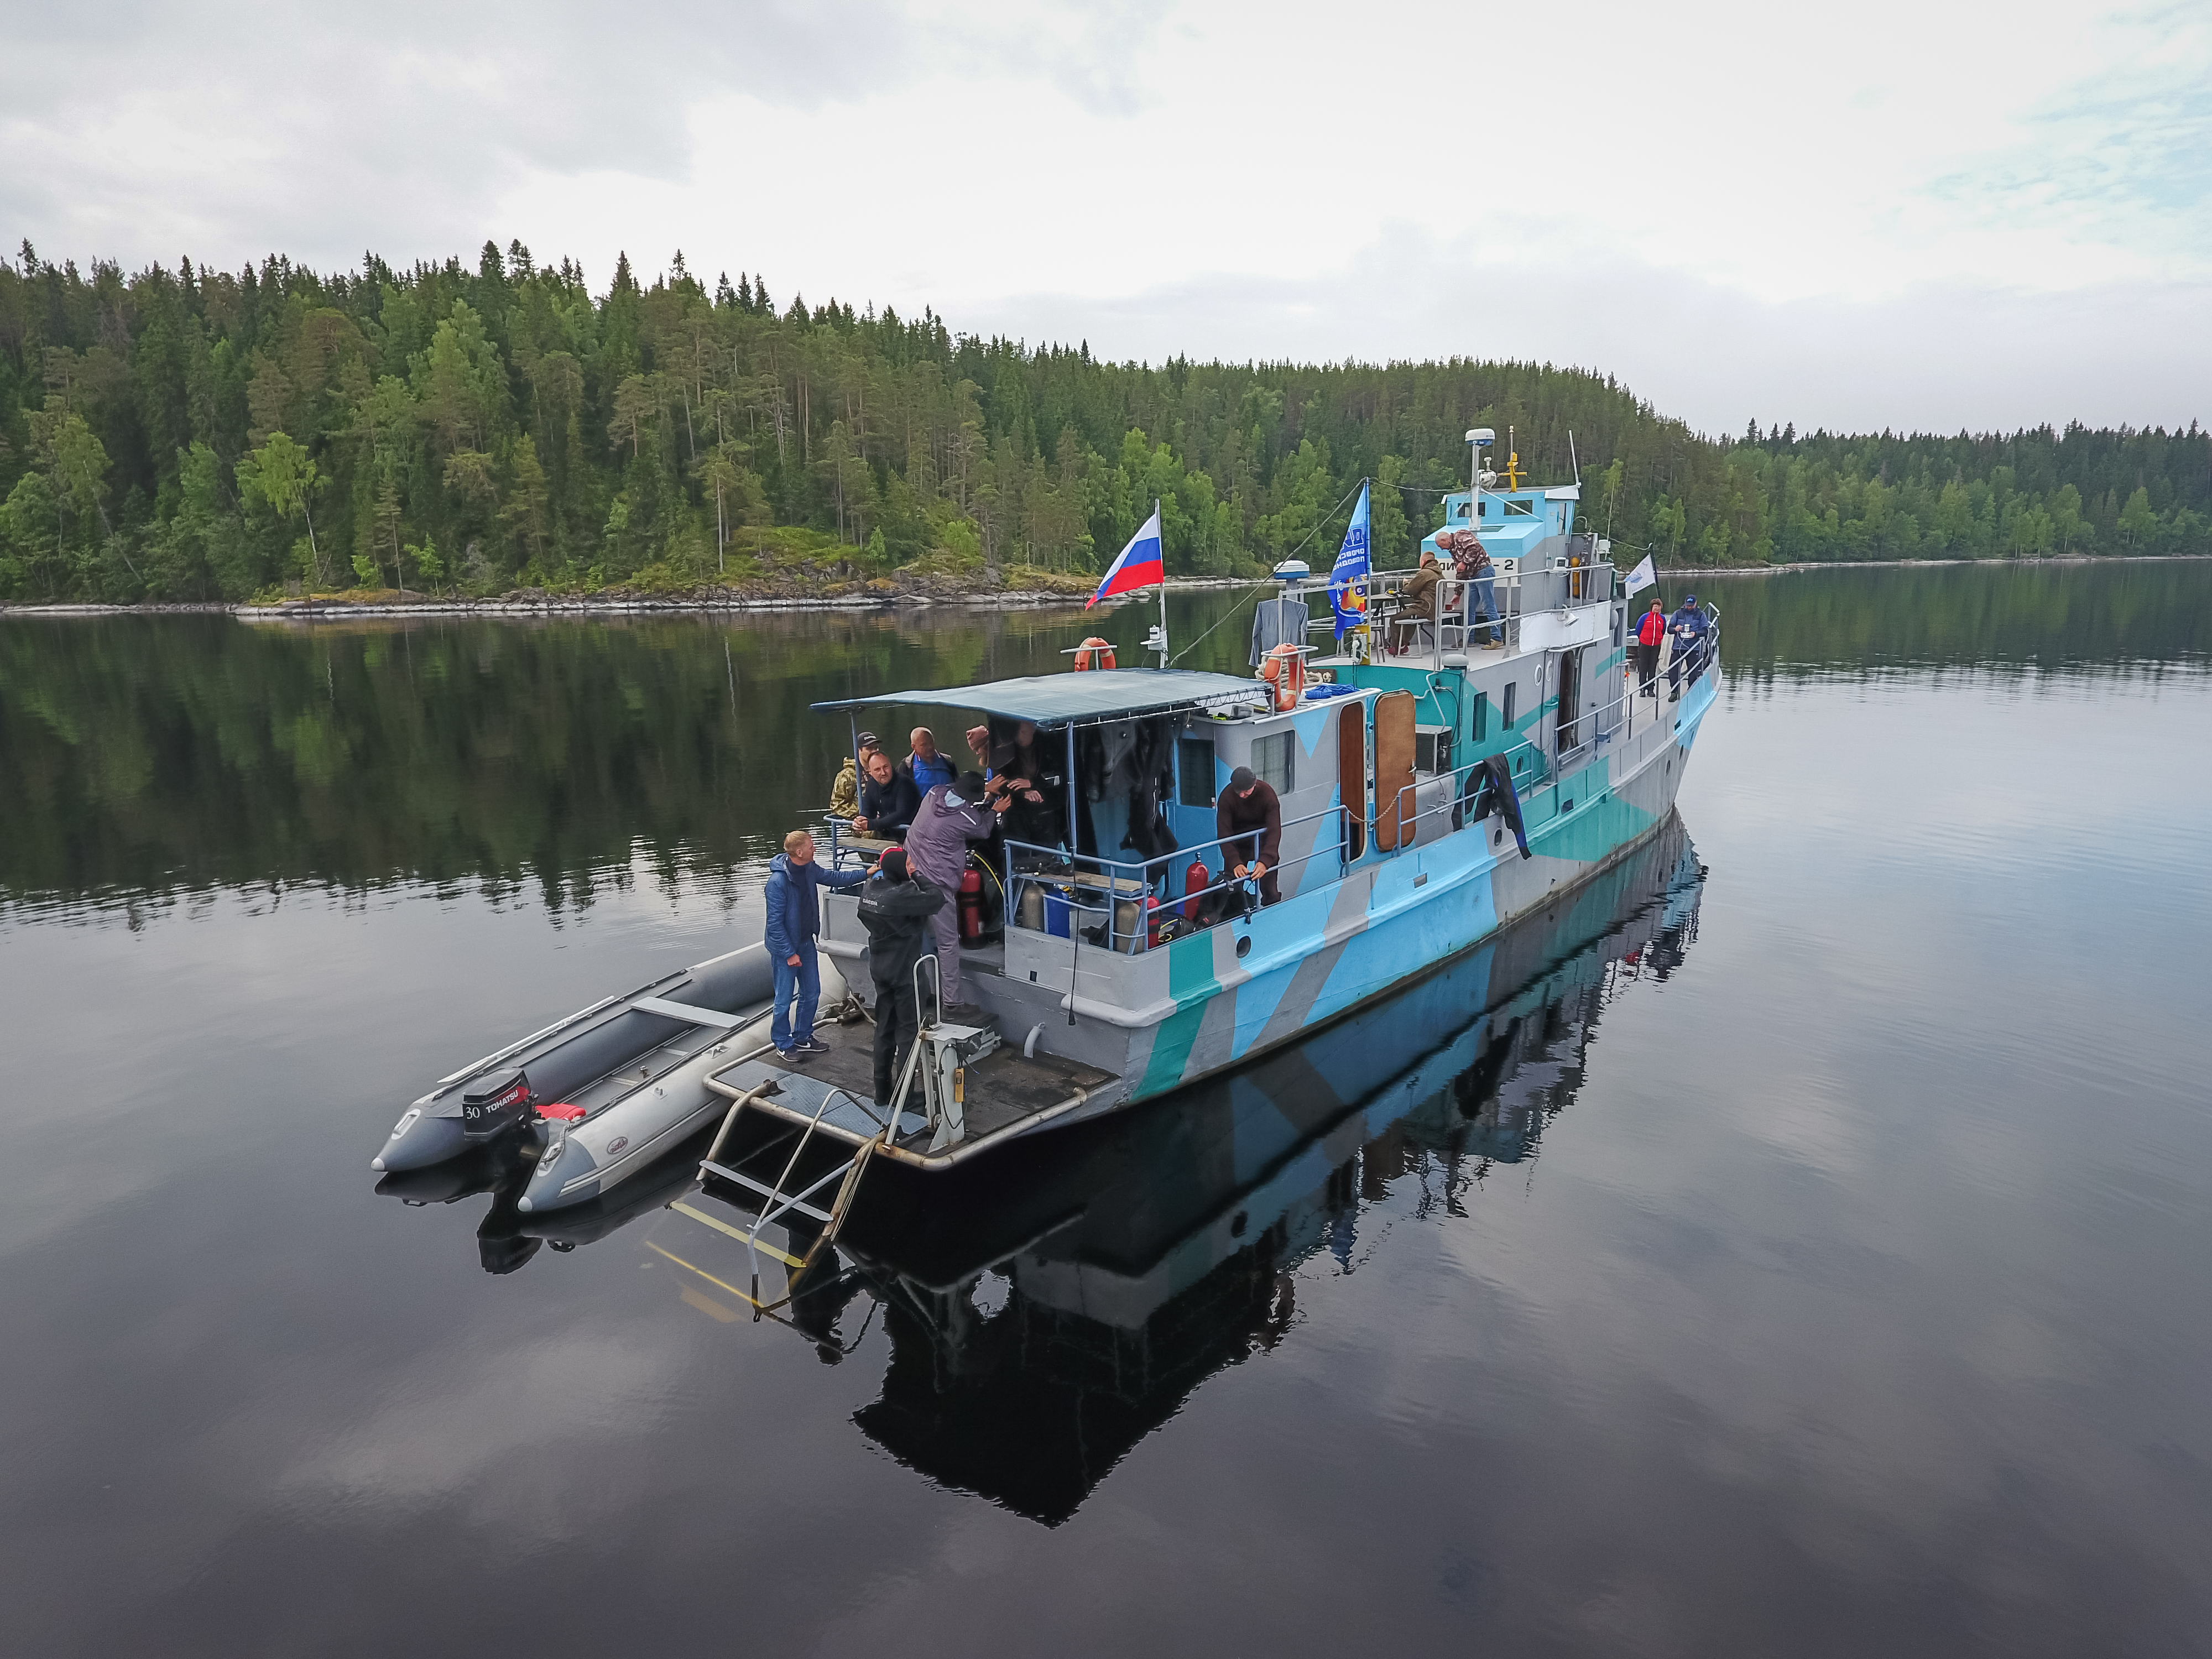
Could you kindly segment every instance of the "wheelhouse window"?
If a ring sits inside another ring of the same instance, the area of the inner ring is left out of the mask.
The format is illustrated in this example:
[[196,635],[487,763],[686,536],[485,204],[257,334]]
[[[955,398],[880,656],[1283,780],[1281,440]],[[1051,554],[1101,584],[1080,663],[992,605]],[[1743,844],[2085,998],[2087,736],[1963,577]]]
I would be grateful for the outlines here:
[[1501,719],[1503,726],[1510,730],[1515,720],[1517,693],[1517,683],[1508,683],[1504,690],[1501,705]]
[[1286,730],[1254,740],[1251,751],[1251,768],[1258,778],[1272,786],[1279,795],[1288,793],[1293,787],[1294,732]]
[[1183,738],[1178,740],[1178,804],[1192,807],[1210,807],[1215,804],[1215,748],[1211,738]]

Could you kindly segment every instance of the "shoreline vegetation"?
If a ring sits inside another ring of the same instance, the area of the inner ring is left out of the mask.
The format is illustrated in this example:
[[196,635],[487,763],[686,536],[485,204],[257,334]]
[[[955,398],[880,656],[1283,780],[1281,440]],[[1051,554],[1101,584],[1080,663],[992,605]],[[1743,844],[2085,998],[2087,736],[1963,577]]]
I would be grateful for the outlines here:
[[184,605],[219,608],[419,608],[415,595],[465,608],[711,609],[1079,599],[1158,500],[1172,577],[1250,581],[1290,555],[1326,568],[1359,479],[1372,477],[1375,562],[1401,568],[1466,471],[1465,428],[1493,426],[1528,481],[1581,480],[1583,527],[1609,538],[1624,566],[1649,552],[1672,570],[2212,553],[2212,431],[2042,427],[2004,434],[1838,434],[1780,426],[1717,439],[1691,431],[1606,375],[1530,362],[1111,363],[1076,348],[956,333],[934,313],[775,301],[758,276],[697,277],[678,254],[648,286],[624,258],[597,293],[573,259],[542,267],[522,244],[400,270],[370,254],[356,271],[320,274],[276,256],[239,271],[46,261],[28,243],[0,264],[0,606]]
[[[271,603],[210,601],[0,604],[0,617],[215,614],[255,621],[331,621],[380,617],[592,617],[635,615],[826,613],[943,607],[967,610],[1082,609],[1091,585],[1038,584],[1033,572],[1017,571],[1000,587],[944,581],[904,587],[881,583],[857,584],[855,592],[791,595],[726,587],[676,593],[610,589],[565,593],[526,589],[477,598],[444,598],[362,590],[312,595]],[[1996,561],[1969,559],[1802,562],[1787,564],[1674,567],[1657,570],[1662,586],[1737,577],[1767,577],[1836,570],[2066,568],[2212,560],[2209,554],[2078,556]],[[1170,578],[1171,592],[1249,591],[1268,581],[1263,577]],[[1155,602],[1150,589],[1102,602],[1101,611]]]

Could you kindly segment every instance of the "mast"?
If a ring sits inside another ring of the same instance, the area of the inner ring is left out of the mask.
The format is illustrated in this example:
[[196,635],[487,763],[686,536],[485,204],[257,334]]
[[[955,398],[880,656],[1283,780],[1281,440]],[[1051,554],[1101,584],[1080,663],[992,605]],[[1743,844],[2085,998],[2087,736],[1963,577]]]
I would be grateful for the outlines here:
[[[1170,665],[1167,609],[1167,583],[1164,562],[1164,531],[1162,520],[1162,577],[1159,593],[1160,617],[1158,627],[1158,643],[1159,667],[1164,671]],[[1160,498],[1155,498],[1155,517],[1158,517],[1163,510]]]

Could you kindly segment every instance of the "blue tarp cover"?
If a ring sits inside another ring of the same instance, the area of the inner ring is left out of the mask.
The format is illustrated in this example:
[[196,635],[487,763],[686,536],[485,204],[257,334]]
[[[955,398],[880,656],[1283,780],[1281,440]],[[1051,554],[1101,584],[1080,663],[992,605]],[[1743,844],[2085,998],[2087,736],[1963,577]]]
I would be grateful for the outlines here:
[[911,689],[811,704],[816,711],[888,704],[919,705],[972,709],[1008,719],[1030,720],[1042,726],[1130,716],[1264,694],[1258,682],[1213,672],[1149,669],[1113,669],[1020,678],[967,686]]

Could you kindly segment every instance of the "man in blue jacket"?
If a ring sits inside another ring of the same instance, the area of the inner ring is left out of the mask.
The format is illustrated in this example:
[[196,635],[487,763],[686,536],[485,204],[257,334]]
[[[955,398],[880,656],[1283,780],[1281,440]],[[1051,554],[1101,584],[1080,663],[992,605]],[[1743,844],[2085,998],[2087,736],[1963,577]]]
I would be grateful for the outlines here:
[[910,753],[898,769],[913,781],[918,796],[926,799],[933,787],[954,781],[957,772],[952,762],[937,748],[931,729],[917,726],[910,732]]
[[772,860],[765,890],[766,914],[765,945],[774,964],[775,981],[771,1036],[781,1058],[792,1061],[829,1050],[813,1037],[813,1023],[820,993],[817,939],[819,930],[818,887],[841,889],[855,885],[866,878],[865,869],[838,875],[815,863],[815,842],[805,830],[794,830],[785,837],[783,852]]
[[1680,700],[1680,678],[1686,666],[1692,685],[1702,668],[1704,648],[1709,629],[1709,619],[1698,606],[1694,594],[1688,594],[1669,621],[1668,627],[1674,643],[1668,665],[1670,701]]

